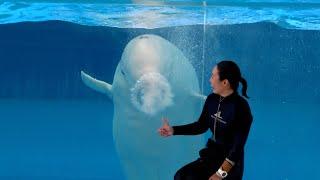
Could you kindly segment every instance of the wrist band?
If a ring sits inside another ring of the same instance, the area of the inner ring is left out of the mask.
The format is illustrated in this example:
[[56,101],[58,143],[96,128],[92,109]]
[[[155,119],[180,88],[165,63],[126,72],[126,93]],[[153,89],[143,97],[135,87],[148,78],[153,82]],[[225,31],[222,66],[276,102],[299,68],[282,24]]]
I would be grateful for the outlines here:
[[223,171],[220,167],[216,173],[219,177],[223,179],[224,178],[229,174],[225,171]]
[[216,174],[217,176],[223,179],[223,178],[218,172],[217,170]]
[[233,166],[235,165],[235,163],[227,158],[225,160]]

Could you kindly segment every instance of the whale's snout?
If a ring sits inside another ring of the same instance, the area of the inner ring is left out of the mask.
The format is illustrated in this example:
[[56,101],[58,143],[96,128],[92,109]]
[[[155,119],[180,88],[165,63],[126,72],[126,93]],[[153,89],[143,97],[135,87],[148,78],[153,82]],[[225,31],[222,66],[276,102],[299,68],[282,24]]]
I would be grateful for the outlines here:
[[173,101],[173,94],[171,90],[171,87],[167,79],[159,73],[151,72],[153,73],[147,73],[143,75],[138,79],[133,88],[131,88],[131,100],[134,106],[139,110],[147,114],[152,115],[153,115],[159,112],[169,106],[172,105]]

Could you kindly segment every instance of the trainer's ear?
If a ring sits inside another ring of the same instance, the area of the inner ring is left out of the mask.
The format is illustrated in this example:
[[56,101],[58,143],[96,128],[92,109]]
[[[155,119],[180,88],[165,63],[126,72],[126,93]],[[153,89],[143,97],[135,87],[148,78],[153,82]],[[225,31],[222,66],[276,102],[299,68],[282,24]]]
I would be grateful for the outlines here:
[[230,84],[228,80],[229,79],[224,79],[222,83],[224,84],[222,85],[228,86],[226,85]]

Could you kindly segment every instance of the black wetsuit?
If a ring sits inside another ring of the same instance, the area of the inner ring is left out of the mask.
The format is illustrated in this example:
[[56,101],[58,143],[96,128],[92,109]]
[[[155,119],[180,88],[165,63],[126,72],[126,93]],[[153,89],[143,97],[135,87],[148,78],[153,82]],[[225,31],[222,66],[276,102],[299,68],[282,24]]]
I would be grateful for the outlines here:
[[[200,118],[195,122],[190,124],[178,126],[173,126],[174,131],[174,135],[195,135],[204,133],[210,128],[212,134],[212,138],[208,139],[207,146],[199,151],[200,158],[195,161],[190,163],[178,170],[175,176],[175,180],[208,180],[210,176],[215,173],[226,159],[234,164],[228,175],[225,179],[230,180],[241,180],[242,178],[244,166],[244,146],[248,136],[252,121],[251,111],[247,101],[236,92],[235,92],[225,98],[213,93],[208,96],[204,105]],[[220,112],[217,112],[218,108]]]

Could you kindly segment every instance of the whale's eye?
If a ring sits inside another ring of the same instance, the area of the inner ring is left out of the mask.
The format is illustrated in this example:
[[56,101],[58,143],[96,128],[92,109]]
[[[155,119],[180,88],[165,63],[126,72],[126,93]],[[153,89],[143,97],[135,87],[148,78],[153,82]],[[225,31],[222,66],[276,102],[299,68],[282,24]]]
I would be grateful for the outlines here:
[[125,74],[123,70],[121,69],[122,76],[123,74],[125,77]]

